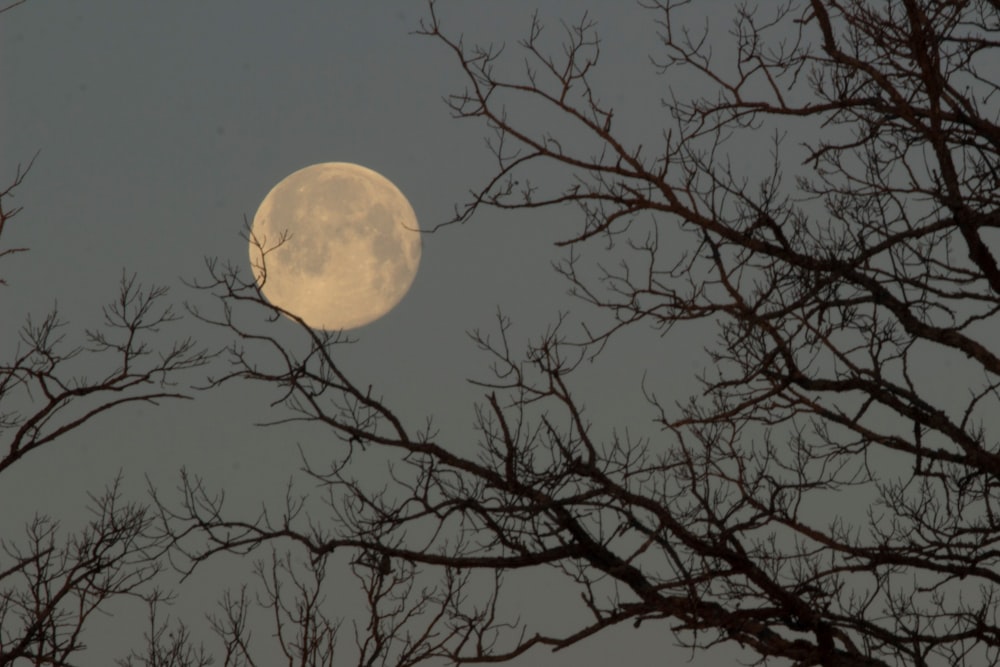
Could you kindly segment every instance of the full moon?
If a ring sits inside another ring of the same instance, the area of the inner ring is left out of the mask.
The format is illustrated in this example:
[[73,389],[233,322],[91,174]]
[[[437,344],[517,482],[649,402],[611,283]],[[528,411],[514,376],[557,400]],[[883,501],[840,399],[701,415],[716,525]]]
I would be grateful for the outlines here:
[[296,316],[315,329],[338,330],[361,327],[385,315],[402,300],[415,278],[421,255],[421,242],[416,215],[404,195],[393,183],[373,170],[351,163],[333,162],[312,165],[292,173],[272,188],[258,208],[251,227],[249,254],[254,278],[263,295],[272,304]]

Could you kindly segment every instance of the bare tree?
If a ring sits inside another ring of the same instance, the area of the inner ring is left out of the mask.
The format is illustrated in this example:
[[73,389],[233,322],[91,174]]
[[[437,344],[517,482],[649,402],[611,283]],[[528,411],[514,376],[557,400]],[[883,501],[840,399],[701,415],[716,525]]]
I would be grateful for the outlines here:
[[[997,494],[1000,458],[996,435],[1000,274],[989,236],[1000,224],[997,58],[1000,5],[991,1],[901,0],[893,3],[828,0],[735,7],[726,52],[715,32],[687,27],[677,18],[687,2],[647,1],[662,40],[652,62],[663,74],[666,125],[640,146],[623,139],[614,111],[590,85],[600,52],[594,24],[588,19],[567,27],[561,48],[546,45],[541,24],[534,22],[507,77],[503,49],[471,46],[445,32],[433,6],[421,32],[451,50],[469,85],[448,101],[456,117],[482,122],[491,133],[496,172],[455,215],[464,222],[484,207],[518,210],[575,203],[581,215],[560,270],[575,288],[584,334],[562,320],[521,355],[508,346],[507,322],[476,340],[492,356],[495,378],[484,384],[476,452],[450,444],[432,428],[406,425],[366,382],[346,377],[338,362],[344,338],[309,331],[308,343],[297,349],[238,314],[269,306],[236,267],[210,266],[222,313],[198,315],[236,333],[231,372],[215,381],[250,380],[271,384],[284,408],[272,421],[309,420],[323,424],[342,441],[329,468],[307,461],[312,476],[326,485],[329,521],[318,521],[296,505],[244,522],[189,477],[182,507],[164,512],[165,522],[192,567],[222,551],[241,553],[282,541],[316,561],[353,549],[375,574],[407,568],[448,581],[419,618],[451,629],[427,655],[463,662],[500,662],[539,646],[565,647],[617,624],[663,622],[688,646],[735,643],[761,662],[782,658],[797,665],[990,665],[1000,660]],[[598,362],[619,331],[642,325],[662,330],[665,355],[675,324],[698,320],[717,329],[699,394],[681,406],[648,398],[663,435],[643,441],[596,435],[573,391],[573,371],[584,357]],[[556,637],[497,616],[501,585],[479,587],[478,576],[540,566],[565,575],[590,620]],[[774,136],[770,165],[742,174],[729,158],[741,136]],[[351,462],[372,455],[389,460],[392,485],[372,488],[352,477]],[[693,72],[714,92],[691,100],[669,90],[674,71]],[[814,513],[847,494],[870,499],[870,510],[851,517]],[[948,367],[960,369],[965,389],[942,397],[934,379]],[[517,108],[552,110],[560,122],[539,127]],[[384,664],[415,664],[396,652],[379,649]],[[618,268],[581,257],[622,258]]]
[[[169,306],[163,304],[166,288],[142,286],[134,276],[123,275],[117,300],[104,308],[104,327],[75,336],[54,310],[39,320],[29,318],[18,332],[4,337],[6,361],[0,362],[0,483],[9,477],[17,463],[58,445],[70,434],[82,431],[97,417],[137,402],[152,404],[188,396],[172,385],[177,375],[206,363],[209,356],[187,337],[158,350],[156,337],[177,318]],[[162,597],[149,585],[161,568],[160,561],[165,541],[151,530],[154,517],[147,504],[126,501],[118,478],[102,493],[91,497],[91,518],[79,531],[68,530],[54,517],[37,515],[29,521],[23,536],[7,535],[0,539],[0,665],[22,664],[45,665],[77,664],[78,653],[84,648],[88,621],[112,600],[123,596]],[[22,182],[30,167],[18,170],[12,184],[0,193],[0,236],[21,208],[9,205],[16,188]],[[0,246],[0,259],[25,249]],[[1,289],[17,289],[15,279]]]
[[160,570],[158,562],[161,549],[146,536],[152,516],[143,504],[124,502],[118,480],[102,494],[92,498],[93,519],[82,529],[67,535],[59,530],[59,522],[49,516],[38,516],[27,525],[25,539],[7,538],[0,541],[3,569],[0,573],[0,664],[64,665],[77,664],[78,653],[86,647],[86,627],[91,618],[106,608],[112,599],[124,596],[142,596],[146,586]]

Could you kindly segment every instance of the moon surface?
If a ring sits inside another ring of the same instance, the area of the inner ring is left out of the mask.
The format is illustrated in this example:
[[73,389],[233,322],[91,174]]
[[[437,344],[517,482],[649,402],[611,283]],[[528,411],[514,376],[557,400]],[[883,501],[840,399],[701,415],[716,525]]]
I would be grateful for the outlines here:
[[373,170],[352,163],[332,162],[308,166],[287,176],[268,193],[255,214],[250,232],[250,263],[258,287],[270,303],[300,318],[313,329],[337,330],[361,327],[385,315],[403,299],[415,277],[422,253],[417,218],[407,199],[393,183]]

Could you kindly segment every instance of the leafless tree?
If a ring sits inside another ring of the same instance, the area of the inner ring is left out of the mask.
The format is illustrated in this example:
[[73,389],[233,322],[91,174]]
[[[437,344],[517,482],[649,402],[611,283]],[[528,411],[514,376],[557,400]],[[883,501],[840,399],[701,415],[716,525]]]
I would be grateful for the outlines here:
[[[117,300],[104,308],[104,326],[76,337],[54,310],[39,320],[29,318],[18,332],[3,318],[4,361],[0,361],[0,484],[16,472],[17,463],[58,446],[70,434],[84,431],[95,418],[136,402],[151,404],[188,397],[171,384],[177,375],[206,363],[209,356],[188,337],[158,350],[159,340],[151,341],[177,318],[164,302],[166,289],[142,286],[134,276],[123,275]],[[149,584],[161,568],[163,537],[150,530],[155,516],[146,503],[128,502],[123,496],[118,478],[102,493],[91,497],[91,518],[79,531],[68,530],[53,516],[37,515],[30,520],[23,535],[0,536],[0,664],[73,665],[85,644],[87,623],[112,600],[126,596],[158,596]],[[0,236],[20,209],[9,203],[30,167],[18,170],[12,184],[0,193]],[[26,249],[0,246],[0,259]],[[14,278],[2,290],[19,289]]]
[[[646,1],[661,40],[652,62],[662,74],[665,124],[640,144],[624,138],[620,118],[591,85],[601,47],[589,18],[568,26],[560,46],[535,21],[516,54],[467,44],[444,29],[433,5],[421,32],[450,50],[467,78],[467,90],[448,98],[454,116],[483,123],[490,133],[497,171],[455,215],[463,223],[484,207],[515,210],[578,205],[580,229],[562,243],[567,255],[559,269],[574,287],[583,334],[562,320],[522,354],[511,349],[503,317],[497,333],[477,336],[495,371],[476,410],[480,439],[476,452],[427,426],[408,426],[367,383],[341,372],[342,337],[313,332],[299,349],[243,316],[252,307],[271,308],[237,268],[212,265],[210,288],[222,297],[222,313],[198,315],[236,333],[230,372],[215,381],[252,380],[272,385],[283,408],[272,421],[317,421],[341,440],[329,468],[307,461],[312,476],[327,486],[327,517],[321,520],[296,506],[244,521],[189,477],[183,503],[163,516],[191,568],[216,554],[285,543],[317,562],[348,550],[377,577],[409,569],[445,581],[413,622],[449,627],[430,655],[460,662],[501,662],[537,647],[564,648],[615,625],[662,622],[686,645],[736,644],[752,659],[807,665],[994,665],[1000,658],[998,619],[1000,452],[996,436],[1000,270],[991,247],[1000,223],[1000,133],[997,85],[1000,3],[983,0],[816,0],[735,7],[726,35],[681,23],[686,2]],[[585,357],[598,363],[621,331],[645,325],[661,330],[664,356],[678,323],[699,322],[717,331],[698,396],[676,406],[647,395],[661,435],[638,441],[592,425],[574,391],[574,370]],[[549,635],[495,613],[504,587],[478,580],[525,568],[548,568],[576,587],[589,619],[567,634]],[[773,136],[771,162],[741,173],[732,157],[742,137]],[[391,485],[371,487],[351,475],[352,462],[377,455],[391,467]],[[713,92],[692,98],[670,91],[673,73],[695,76]],[[819,507],[836,508],[846,494],[869,501],[868,512],[816,514]],[[959,373],[962,391],[942,392],[936,382],[945,372]],[[384,664],[415,664],[386,649]]]

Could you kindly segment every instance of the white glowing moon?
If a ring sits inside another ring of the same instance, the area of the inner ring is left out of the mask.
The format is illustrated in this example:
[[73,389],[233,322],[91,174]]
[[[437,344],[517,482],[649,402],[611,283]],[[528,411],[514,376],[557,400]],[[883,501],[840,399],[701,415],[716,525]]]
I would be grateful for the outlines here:
[[[391,182],[376,172],[352,163],[335,162],[312,165],[287,176],[268,193],[254,216],[250,237],[250,261],[257,285],[270,303],[300,318],[312,328],[333,330],[358,328],[383,316],[399,303],[413,282],[420,261],[421,243],[416,216],[405,196]],[[286,231],[289,237],[282,245],[275,247]]]

